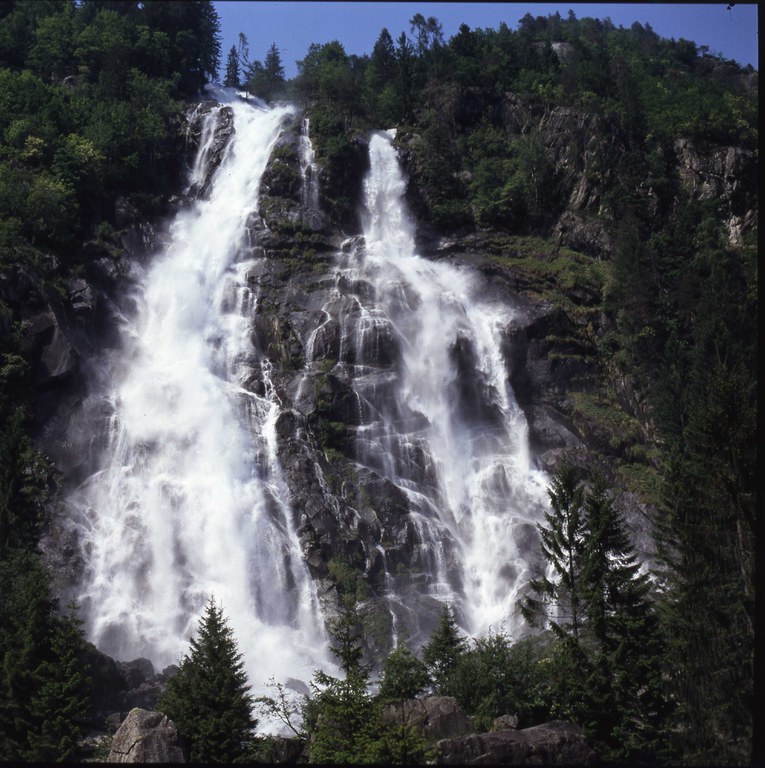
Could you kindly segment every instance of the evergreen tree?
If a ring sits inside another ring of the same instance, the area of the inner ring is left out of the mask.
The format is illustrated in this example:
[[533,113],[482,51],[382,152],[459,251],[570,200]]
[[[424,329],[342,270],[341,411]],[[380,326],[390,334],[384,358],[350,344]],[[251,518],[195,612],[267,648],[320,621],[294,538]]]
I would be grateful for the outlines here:
[[272,43],[263,62],[253,61],[246,72],[247,88],[264,99],[269,100],[281,93],[285,85],[284,71],[279,50],[275,43]]
[[452,695],[451,675],[455,670],[460,659],[466,652],[466,640],[460,635],[450,606],[445,605],[440,616],[439,624],[432,634],[428,642],[423,648],[423,659],[427,668],[434,691],[440,695]]
[[375,744],[378,736],[378,711],[368,691],[369,666],[362,663],[363,650],[360,618],[354,597],[344,596],[341,600],[341,608],[337,617],[328,624],[333,644],[330,649],[338,659],[345,678],[336,678],[320,670],[316,671],[312,683],[313,697],[307,700],[303,713],[306,730],[310,733],[310,762],[354,764],[376,762]]
[[380,687],[379,696],[382,700],[391,701],[415,698],[423,692],[428,685],[429,681],[427,669],[423,663],[411,652],[406,643],[399,640],[395,648],[384,662]]
[[87,668],[83,666],[80,652],[84,644],[82,623],[75,614],[75,606],[70,606],[70,615],[56,618],[50,642],[50,656],[38,666],[34,674],[36,688],[31,698],[30,709],[35,726],[27,735],[29,760],[45,762],[50,761],[69,761],[74,757],[81,734],[80,720],[87,711],[91,682]]
[[223,84],[226,87],[239,87],[239,59],[236,47],[232,46],[228,55],[226,67],[226,72]]
[[78,659],[82,643],[82,633],[78,622],[73,616],[61,617],[57,616],[57,603],[51,595],[48,577],[37,556],[27,552],[17,550],[0,560],[0,761],[43,761],[71,759],[80,734],[79,719],[84,713],[89,693],[89,680]]
[[211,598],[199,623],[197,637],[190,639],[190,654],[184,657],[177,674],[168,681],[166,692],[156,707],[174,721],[179,733],[190,743],[190,757],[193,762],[227,763],[245,760],[253,745],[256,722],[252,715],[253,700],[250,695],[243,661],[233,634],[222,612]]
[[[547,526],[540,526],[543,552],[558,576],[557,582],[547,578],[531,581],[539,599],[527,596],[521,611],[534,623],[543,616],[557,636],[550,679],[556,716],[573,719],[584,727],[607,759],[655,760],[664,755],[664,723],[669,707],[664,693],[661,661],[664,649],[659,623],[651,600],[648,575],[642,574],[622,519],[608,495],[604,482],[598,477],[586,491],[578,469],[566,462],[554,477],[549,493],[553,512],[546,514]],[[557,612],[557,620],[545,616],[548,604]],[[565,625],[560,622],[561,615],[570,619]]]
[[[531,589],[538,597],[527,596],[521,606],[522,613],[530,623],[535,624],[541,620],[549,622],[551,628],[561,637],[570,634],[575,643],[579,643],[581,589],[580,578],[583,562],[582,557],[585,544],[585,533],[583,512],[584,492],[579,481],[580,471],[569,462],[565,462],[554,476],[548,492],[552,508],[552,512],[545,512],[546,525],[538,524],[542,540],[542,550],[545,557],[555,570],[557,581],[550,580],[547,576],[529,581]],[[548,605],[555,605],[556,618],[548,618],[546,611]]]

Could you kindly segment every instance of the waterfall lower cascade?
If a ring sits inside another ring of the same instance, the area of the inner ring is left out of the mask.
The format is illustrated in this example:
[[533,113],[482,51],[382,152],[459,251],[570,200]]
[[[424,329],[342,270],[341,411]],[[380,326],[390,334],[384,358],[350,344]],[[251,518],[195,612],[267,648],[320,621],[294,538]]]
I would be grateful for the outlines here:
[[[121,660],[147,656],[159,668],[179,661],[211,595],[222,606],[242,651],[255,693],[269,678],[309,680],[314,668],[331,666],[316,590],[303,559],[287,488],[276,455],[276,422],[281,406],[270,380],[270,362],[257,348],[251,323],[257,298],[245,277],[253,262],[247,239],[247,220],[258,208],[259,181],[290,108],[265,109],[234,99],[228,105],[234,116],[235,132],[212,179],[210,198],[199,200],[176,217],[170,229],[170,245],[153,262],[137,288],[135,317],[124,324],[122,347],[105,376],[112,384],[101,396],[101,408],[110,411],[107,445],[98,468],[67,500],[71,520],[77,527],[86,564],[78,595],[89,638],[103,651]],[[201,181],[215,122],[223,109],[218,106],[208,116],[190,183]]]
[[[406,186],[390,136],[380,132],[370,140],[370,171],[365,183],[364,244],[353,247],[337,274],[335,291],[323,309],[341,328],[337,373],[350,379],[361,410],[355,448],[358,464],[386,478],[406,495],[415,536],[419,543],[425,594],[452,605],[463,628],[475,636],[502,629],[515,634],[522,624],[515,605],[530,576],[529,563],[535,559],[539,544],[534,527],[546,502],[547,479],[530,461],[525,417],[514,399],[500,337],[514,315],[507,303],[490,302],[472,272],[418,256],[403,198]],[[423,601],[391,591],[387,596],[395,627],[402,622],[416,635]]]

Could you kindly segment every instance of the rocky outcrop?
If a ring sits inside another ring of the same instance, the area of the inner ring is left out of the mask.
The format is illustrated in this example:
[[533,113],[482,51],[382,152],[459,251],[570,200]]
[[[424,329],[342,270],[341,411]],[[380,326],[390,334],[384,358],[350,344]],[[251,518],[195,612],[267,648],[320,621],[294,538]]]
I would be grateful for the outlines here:
[[753,226],[756,216],[757,180],[757,159],[754,152],[738,147],[720,146],[678,138],[673,144],[680,179],[685,189],[692,198],[698,200],[717,200],[723,205],[725,221],[731,246],[743,246],[743,235]]
[[521,730],[512,729],[480,734],[473,734],[460,738],[442,739],[438,744],[437,764],[452,765],[490,765],[494,764],[527,765],[594,765],[598,763],[597,755],[588,743],[581,729],[573,724],[561,721],[555,721]]
[[435,741],[443,739],[456,739],[474,732],[470,719],[459,706],[455,698],[443,696],[431,696],[420,699],[411,699],[386,705],[381,712],[381,722],[383,726],[404,724],[413,728],[428,741]]
[[187,759],[183,743],[172,721],[161,713],[134,708],[130,712],[113,737],[111,748],[106,763],[186,763]]
[[[230,107],[224,106],[212,101],[199,103],[185,118],[186,122],[186,141],[187,157],[193,158],[200,146],[206,139],[210,139],[207,149],[205,171],[203,177],[195,180],[188,192],[192,196],[206,197],[209,193],[211,180],[221,161],[224,152],[229,140],[235,129],[233,111]],[[217,122],[213,134],[210,138],[205,132],[205,119],[213,110],[219,110],[221,119]]]

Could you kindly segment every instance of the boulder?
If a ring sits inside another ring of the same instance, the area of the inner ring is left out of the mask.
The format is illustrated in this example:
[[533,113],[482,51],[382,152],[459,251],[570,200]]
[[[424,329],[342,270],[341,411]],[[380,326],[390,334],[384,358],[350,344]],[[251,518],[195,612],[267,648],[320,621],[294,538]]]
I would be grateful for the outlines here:
[[78,356],[71,343],[54,310],[49,306],[46,311],[40,312],[24,322],[25,346],[32,348],[33,369],[35,382],[38,387],[49,386],[72,375],[78,365]]
[[382,712],[382,724],[406,723],[416,729],[427,741],[435,741],[448,738],[455,739],[473,732],[472,723],[466,714],[462,711],[454,697],[432,696],[421,699],[411,699],[387,705]]
[[599,760],[579,727],[563,721],[553,721],[549,723],[520,730],[510,729],[489,733],[467,735],[461,738],[444,739],[438,743],[437,763],[451,765],[509,764],[518,765],[595,765]]
[[499,731],[511,729],[517,729],[519,720],[518,715],[505,714],[494,719],[492,725],[492,731]]
[[107,758],[108,763],[178,763],[187,762],[185,752],[174,724],[163,713],[134,708],[129,713],[113,737],[111,749]]

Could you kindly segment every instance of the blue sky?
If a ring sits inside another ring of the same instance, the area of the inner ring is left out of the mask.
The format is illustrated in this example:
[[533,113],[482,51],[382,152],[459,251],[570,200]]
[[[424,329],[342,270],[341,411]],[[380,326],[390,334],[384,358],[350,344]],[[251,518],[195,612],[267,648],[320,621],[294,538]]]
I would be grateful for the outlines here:
[[633,3],[570,3],[388,2],[319,2],[315,1],[245,2],[238,0],[220,0],[214,3],[221,20],[222,42],[221,73],[230,47],[237,44],[240,31],[247,35],[251,59],[263,60],[270,45],[275,42],[280,51],[287,78],[297,74],[295,61],[304,57],[310,44],[339,40],[348,54],[369,54],[383,27],[387,27],[394,39],[403,31],[410,35],[409,21],[418,11],[426,17],[434,16],[442,23],[445,40],[455,35],[463,22],[474,28],[497,28],[503,20],[512,30],[526,13],[545,16],[558,11],[564,18],[571,8],[578,17],[609,17],[615,25],[629,27],[634,22],[649,23],[656,33],[665,38],[684,38],[743,65],[750,64],[758,69],[757,31],[758,27],[757,5],[753,3],[737,3],[729,11],[725,2],[705,4]]

